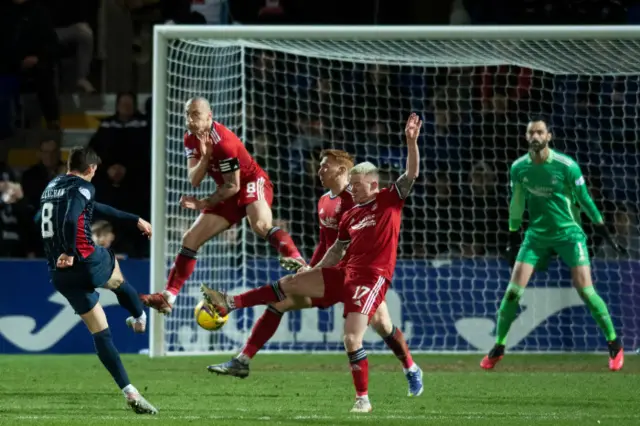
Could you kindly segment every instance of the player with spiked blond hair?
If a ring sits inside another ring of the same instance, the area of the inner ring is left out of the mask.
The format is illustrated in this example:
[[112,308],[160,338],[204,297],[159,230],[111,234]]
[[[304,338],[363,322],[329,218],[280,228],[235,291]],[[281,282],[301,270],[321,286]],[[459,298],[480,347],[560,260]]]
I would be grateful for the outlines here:
[[384,299],[395,269],[401,222],[402,209],[419,171],[418,137],[423,123],[416,114],[411,114],[406,124],[405,130],[408,153],[406,170],[391,187],[380,189],[379,176],[376,166],[369,162],[361,163],[352,168],[350,178],[351,188],[356,205],[341,217],[337,239],[322,259],[311,269],[292,276],[288,276],[274,283],[233,296],[210,289],[203,285],[202,290],[208,304],[221,315],[227,315],[233,310],[278,302],[289,297],[307,297],[316,298],[334,295],[344,303],[344,344],[349,360],[356,392],[356,400],[351,411],[359,413],[371,412],[372,407],[368,397],[368,364],[367,355],[362,345],[365,332],[369,323]]
[[[340,218],[355,205],[349,185],[349,172],[353,167],[353,158],[345,150],[323,150],[320,155],[321,160],[318,172],[318,176],[324,188],[329,190],[319,199],[317,208],[320,230],[318,244],[309,264],[312,268],[319,263],[338,238]],[[247,342],[239,354],[228,362],[209,366],[208,370],[213,373],[244,378],[249,375],[249,362],[275,333],[281,322],[283,313],[313,307],[326,309],[342,301],[341,293],[325,293],[324,297],[294,297],[290,296],[283,300],[269,305],[263,314],[255,323]],[[409,386],[408,396],[419,396],[423,391],[422,370],[414,363],[402,331],[394,325],[390,317],[386,302],[382,301],[376,312],[371,319],[372,326],[400,361]],[[291,258],[283,258],[281,262],[286,269],[304,272],[308,267]]]

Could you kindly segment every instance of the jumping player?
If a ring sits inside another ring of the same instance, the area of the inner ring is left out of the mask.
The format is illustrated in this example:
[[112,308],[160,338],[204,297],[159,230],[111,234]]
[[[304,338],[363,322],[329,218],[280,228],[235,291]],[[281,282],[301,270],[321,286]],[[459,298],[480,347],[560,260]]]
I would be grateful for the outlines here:
[[[592,281],[586,236],[580,224],[580,211],[575,204],[580,206],[595,225],[595,229],[618,251],[622,251],[609,233],[601,215],[589,194],[580,167],[572,158],[548,148],[552,136],[544,119],[534,119],[527,124],[526,136],[529,146],[529,152],[514,162],[510,172],[512,192],[509,216],[510,239],[507,256],[514,269],[497,315],[496,344],[479,365],[484,369],[492,369],[503,358],[508,331],[516,317],[521,298],[534,270],[545,270],[550,257],[555,253],[570,267],[573,283],[608,342],[609,354],[609,368],[613,371],[621,370],[624,362],[624,351],[615,330],[606,304],[596,291]],[[529,226],[521,245],[519,232],[526,203],[529,210]]]
[[[344,342],[351,366],[352,375],[356,391],[356,401],[351,411],[359,413],[369,412],[372,408],[368,396],[368,362],[366,353],[362,345],[363,336],[372,317],[384,299],[394,271],[401,223],[401,214],[405,199],[409,194],[419,171],[419,157],[417,141],[422,123],[416,114],[411,114],[405,128],[408,149],[407,170],[391,187],[380,190],[377,167],[368,162],[358,164],[352,169],[350,178],[355,206],[344,214],[339,225],[338,238],[319,263],[311,269],[292,276],[287,276],[275,283],[232,296],[202,286],[203,295],[212,308],[222,315],[227,315],[232,310],[280,301],[289,297],[334,297],[344,302]],[[344,264],[338,264],[347,252]]]
[[[349,172],[354,165],[352,157],[346,152],[339,150],[324,150],[320,156],[321,160],[318,175],[323,187],[330,190],[320,198],[317,208],[320,228],[319,241],[309,265],[313,267],[319,263],[336,240],[338,235],[338,227],[341,217],[355,204],[349,187]],[[249,364],[251,360],[276,331],[285,312],[315,307],[323,309],[334,305],[342,300],[340,293],[335,293],[321,298],[299,297],[289,297],[268,307],[255,324],[248,340],[241,352],[236,357],[225,363],[209,366],[208,370],[214,373],[244,378],[249,375]],[[402,331],[393,325],[385,301],[383,301],[371,319],[371,325],[401,362],[409,387],[408,396],[419,396],[423,393],[422,370],[414,363]],[[302,272],[310,267],[304,266],[297,271]],[[290,259],[294,268],[298,261]]]
[[157,410],[145,400],[131,383],[113,341],[105,313],[99,302],[98,288],[110,289],[115,293],[119,302],[132,316],[126,320],[134,332],[143,333],[146,327],[146,314],[135,290],[124,278],[114,254],[110,250],[94,245],[91,236],[91,222],[94,211],[108,216],[135,224],[142,233],[151,238],[151,225],[140,218],[94,201],[95,189],[90,182],[94,176],[100,160],[96,153],[89,148],[73,148],[68,157],[68,174],[56,177],[48,184],[40,199],[41,231],[51,279],[54,286],[69,302],[71,306],[82,319],[92,335],[98,357],[122,391],[128,405],[138,414],[157,414]]
[[191,227],[183,236],[181,248],[170,271],[165,290],[160,293],[140,296],[144,304],[164,314],[170,313],[178,293],[195,269],[197,251],[204,243],[240,221],[246,216],[253,231],[258,235],[266,239],[284,257],[296,259],[301,263],[305,263],[289,234],[278,227],[273,226],[271,206],[273,197],[273,188],[268,176],[254,160],[237,136],[230,130],[221,124],[213,121],[213,115],[208,101],[200,96],[189,100],[185,106],[186,125],[188,129],[183,138],[187,160],[188,175],[192,186],[198,187],[207,173],[216,181],[217,189],[211,196],[200,200],[192,196],[181,196],[180,204],[184,208],[201,211],[200,215]]

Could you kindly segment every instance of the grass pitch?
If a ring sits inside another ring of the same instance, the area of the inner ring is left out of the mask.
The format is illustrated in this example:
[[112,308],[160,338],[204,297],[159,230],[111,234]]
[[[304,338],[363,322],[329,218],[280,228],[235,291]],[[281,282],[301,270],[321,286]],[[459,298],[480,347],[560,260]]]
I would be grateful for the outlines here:
[[259,355],[253,363],[250,378],[242,379],[212,375],[205,370],[208,364],[226,361],[229,357],[172,357],[152,360],[145,356],[123,356],[124,361],[133,382],[161,412],[155,417],[138,416],[125,409],[124,399],[95,356],[0,356],[0,425],[178,425],[182,424],[237,425],[473,425],[614,425],[640,425],[640,357],[628,354],[623,372],[608,372],[606,355],[507,355],[495,371],[485,372],[479,368],[480,355],[427,355],[414,357],[424,371],[425,393],[419,398],[408,398],[406,382],[398,361],[391,356],[370,355],[370,395],[374,411],[366,416],[349,414],[354,393],[346,355]]

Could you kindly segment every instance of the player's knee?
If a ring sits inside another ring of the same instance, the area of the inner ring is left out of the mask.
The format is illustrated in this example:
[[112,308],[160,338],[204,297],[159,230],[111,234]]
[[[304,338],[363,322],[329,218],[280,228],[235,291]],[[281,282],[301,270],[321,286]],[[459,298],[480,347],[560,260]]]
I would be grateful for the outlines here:
[[371,325],[379,336],[384,337],[390,335],[393,330],[393,324],[389,318],[382,317],[375,314],[371,321]]
[[182,246],[195,251],[199,249],[200,244],[198,235],[195,231],[191,230],[187,230],[184,234],[182,240]]
[[349,332],[344,335],[343,341],[346,351],[351,352],[359,349],[362,345],[362,336],[358,334]]
[[263,238],[267,236],[268,233],[272,226],[271,224],[266,221],[262,219],[258,219],[256,220],[251,222],[251,227],[254,232],[255,233]]
[[590,287],[593,285],[590,274],[589,269],[579,267],[572,271],[573,286],[580,291],[585,288]]
[[124,278],[122,277],[112,277],[107,283],[105,287],[111,290],[115,290],[119,288],[124,282]]

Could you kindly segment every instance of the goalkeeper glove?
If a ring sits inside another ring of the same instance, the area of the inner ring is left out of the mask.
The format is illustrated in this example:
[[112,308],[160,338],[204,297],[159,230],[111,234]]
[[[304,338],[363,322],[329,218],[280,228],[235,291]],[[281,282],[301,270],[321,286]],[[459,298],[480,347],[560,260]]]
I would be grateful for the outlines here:
[[504,256],[509,263],[512,268],[516,261],[517,256],[520,246],[521,242],[520,233],[517,231],[513,232],[509,232],[509,241],[507,247],[505,251],[505,256]]
[[604,223],[594,224],[595,231],[606,240],[617,253],[624,256],[628,253],[625,248],[619,245],[609,231],[607,227]]

